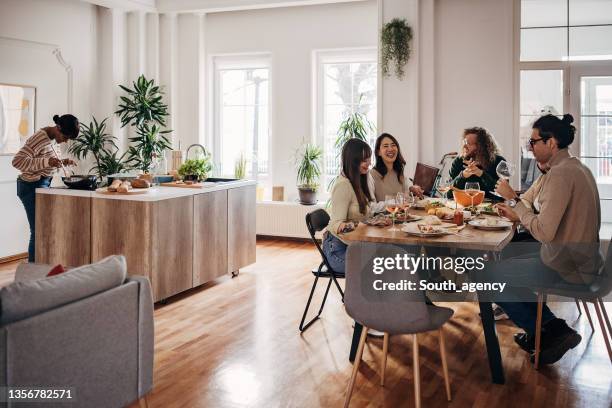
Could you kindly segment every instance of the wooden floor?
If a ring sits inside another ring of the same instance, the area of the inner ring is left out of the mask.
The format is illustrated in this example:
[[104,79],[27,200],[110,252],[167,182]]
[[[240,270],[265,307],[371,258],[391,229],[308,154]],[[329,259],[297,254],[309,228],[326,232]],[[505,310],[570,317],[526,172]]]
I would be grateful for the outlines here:
[[[257,246],[257,263],[242,270],[237,278],[223,278],[214,283],[171,299],[168,304],[156,306],[155,315],[155,358],[154,389],[146,398],[150,407],[341,407],[352,366],[347,359],[352,332],[351,321],[345,313],[336,291],[331,294],[321,319],[300,336],[298,326],[313,278],[307,270],[318,262],[318,256],[312,244],[290,241],[260,240]],[[584,313],[580,318],[574,303],[554,304],[550,307],[583,335],[583,341],[557,364],[535,371],[524,352],[513,343],[512,334],[519,330],[506,322],[497,324],[506,376],[506,385],[491,385],[477,306],[470,303],[447,304],[456,311],[445,335],[453,399],[451,403],[446,402],[436,333],[420,335],[421,374],[423,407],[589,407],[612,407],[612,369],[598,326],[593,336]],[[382,340],[374,338],[368,340],[352,400],[352,407],[412,407],[414,402],[410,336],[391,336],[385,388],[379,387]],[[0,285],[11,282],[15,267],[15,263],[0,266]]]

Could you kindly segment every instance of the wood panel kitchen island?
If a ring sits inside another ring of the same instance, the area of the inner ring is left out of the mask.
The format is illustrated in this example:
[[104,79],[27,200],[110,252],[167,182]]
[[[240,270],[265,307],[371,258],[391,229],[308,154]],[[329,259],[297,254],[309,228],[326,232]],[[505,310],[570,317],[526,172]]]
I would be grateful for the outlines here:
[[125,254],[129,275],[145,275],[151,280],[155,302],[159,301],[229,273],[237,273],[239,269],[255,262],[255,184],[254,180],[217,183],[213,186],[200,188],[154,187],[142,194],[128,195],[113,195],[61,188],[37,189],[36,204],[36,262],[77,266],[97,261],[112,254]]

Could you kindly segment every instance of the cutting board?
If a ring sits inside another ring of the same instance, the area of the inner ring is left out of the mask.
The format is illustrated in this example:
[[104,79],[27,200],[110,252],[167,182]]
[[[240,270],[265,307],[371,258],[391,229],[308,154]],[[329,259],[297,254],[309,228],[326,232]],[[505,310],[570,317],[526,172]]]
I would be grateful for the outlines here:
[[159,185],[167,187],[192,188],[201,188],[213,186],[215,185],[215,183],[207,182],[200,183],[188,184],[173,182],[169,182],[165,183],[162,183]]

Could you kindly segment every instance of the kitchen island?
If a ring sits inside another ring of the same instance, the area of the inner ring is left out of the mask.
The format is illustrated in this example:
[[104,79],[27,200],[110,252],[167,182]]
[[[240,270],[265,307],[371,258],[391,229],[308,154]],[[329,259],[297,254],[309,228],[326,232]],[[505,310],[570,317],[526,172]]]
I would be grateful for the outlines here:
[[56,265],[77,266],[94,262],[113,254],[124,254],[127,261],[128,275],[145,275],[151,280],[155,302],[159,301],[229,273],[236,274],[239,269],[255,262],[255,248],[256,242],[255,219],[256,182],[244,180],[221,182],[202,188],[154,187],[141,194],[115,195],[62,188],[36,189],[36,262]]

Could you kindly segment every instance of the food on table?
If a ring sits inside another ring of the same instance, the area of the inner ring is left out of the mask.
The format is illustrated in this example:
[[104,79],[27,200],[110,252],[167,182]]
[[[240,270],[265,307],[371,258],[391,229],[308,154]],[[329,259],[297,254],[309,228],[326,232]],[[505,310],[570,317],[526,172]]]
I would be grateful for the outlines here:
[[125,193],[129,192],[132,188],[132,187],[129,181],[123,181],[119,187],[117,187],[116,191],[119,193]]
[[131,186],[134,188],[149,188],[150,186],[150,184],[148,180],[142,179],[135,179],[131,181]]
[[432,225],[426,224],[417,224],[417,226],[420,232],[423,233],[433,233],[439,231],[439,229]]
[[114,179],[110,186],[108,186],[107,190],[110,192],[116,192],[118,187],[121,186],[122,182],[122,180],[118,179]]
[[489,226],[498,226],[500,223],[498,219],[494,218],[486,218],[483,223],[484,225]]
[[364,223],[371,226],[375,226],[382,227],[389,226],[392,224],[392,220],[383,214],[379,214],[375,216],[366,220]]
[[[428,211],[431,209],[435,209],[444,206],[442,202],[437,200],[431,200],[433,201],[428,201],[425,205],[425,210]],[[421,200],[424,201],[426,200]]]
[[482,213],[494,214],[497,215],[497,212],[493,204],[491,203],[483,203],[479,205],[478,204],[477,209]]
[[455,211],[449,208],[445,207],[442,207],[435,209],[435,216],[441,219],[445,219],[448,220],[453,218]]
[[440,219],[436,216],[430,215],[423,217],[423,224],[428,225],[441,225],[442,223]]

